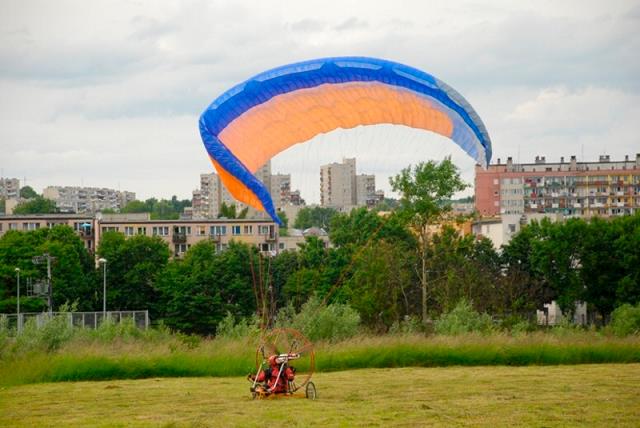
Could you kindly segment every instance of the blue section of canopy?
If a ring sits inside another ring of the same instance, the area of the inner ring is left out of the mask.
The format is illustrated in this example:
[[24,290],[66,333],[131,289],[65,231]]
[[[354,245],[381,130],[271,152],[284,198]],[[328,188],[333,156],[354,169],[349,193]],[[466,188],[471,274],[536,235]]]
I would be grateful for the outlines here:
[[366,57],[338,57],[312,60],[283,66],[261,73],[234,87],[224,93],[210,104],[200,117],[200,130],[203,142],[210,156],[228,172],[242,182],[261,202],[265,210],[276,222],[280,223],[268,190],[225,145],[217,136],[233,121],[248,110],[266,102],[277,96],[302,89],[311,88],[326,84],[334,84],[354,82],[378,82],[412,91],[433,100],[436,107],[449,115],[454,125],[452,139],[480,164],[485,167],[490,163],[492,152],[490,137],[480,117],[465,99],[456,91],[447,84],[425,72],[396,62]]
[[202,114],[201,121],[205,131],[217,137],[223,129],[244,112],[279,95],[305,88],[311,88],[324,84],[375,81],[407,89],[432,98],[457,114],[471,131],[484,149],[484,159],[480,158],[481,154],[470,146],[454,139],[459,144],[483,166],[488,165],[492,156],[491,142],[485,127],[477,114],[466,100],[454,89],[429,74],[409,66],[390,61],[364,57],[338,57],[313,60],[283,66],[261,73],[230,89],[215,100]]

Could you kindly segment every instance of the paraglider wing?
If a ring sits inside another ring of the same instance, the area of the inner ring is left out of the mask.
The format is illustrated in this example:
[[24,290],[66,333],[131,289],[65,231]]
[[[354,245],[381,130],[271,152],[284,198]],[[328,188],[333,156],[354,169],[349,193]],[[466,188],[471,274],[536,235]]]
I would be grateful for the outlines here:
[[482,121],[466,100],[452,88],[440,80],[420,70],[390,61],[361,57],[342,57],[313,60],[284,66],[260,74],[234,87],[217,98],[201,115],[199,125],[205,147],[225,186],[236,199],[267,213],[279,223],[270,194],[254,174],[266,161],[295,144],[302,143],[321,133],[326,133],[338,128],[349,129],[357,126],[389,123],[427,130],[448,137],[485,168],[491,159],[491,141]]

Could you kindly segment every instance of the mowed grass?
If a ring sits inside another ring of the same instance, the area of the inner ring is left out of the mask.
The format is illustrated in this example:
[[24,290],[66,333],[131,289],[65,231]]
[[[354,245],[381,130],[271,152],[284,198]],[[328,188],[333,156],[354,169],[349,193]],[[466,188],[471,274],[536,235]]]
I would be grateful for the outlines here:
[[426,368],[369,369],[317,374],[314,378],[318,391],[318,400],[312,401],[297,397],[251,401],[248,391],[248,382],[242,378],[163,378],[94,382],[53,383],[0,388],[0,426],[265,426],[285,424],[289,426],[613,426],[638,426],[640,422],[640,364],[605,364],[598,365],[505,367],[497,366]]

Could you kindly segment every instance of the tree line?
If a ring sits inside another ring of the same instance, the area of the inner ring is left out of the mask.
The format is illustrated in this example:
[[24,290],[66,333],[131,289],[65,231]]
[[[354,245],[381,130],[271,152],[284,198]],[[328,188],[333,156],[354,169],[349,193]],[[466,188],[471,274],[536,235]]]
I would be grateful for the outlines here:
[[[213,242],[203,241],[191,247],[181,259],[171,259],[169,246],[159,237],[135,236],[126,238],[117,232],[104,233],[96,254],[107,259],[107,310],[149,309],[153,320],[188,333],[215,334],[216,325],[229,313],[239,319],[259,312],[267,317],[274,317],[276,308],[299,310],[312,295],[326,303],[346,303],[358,312],[363,326],[381,333],[406,320],[427,322],[451,310],[462,300],[471,302],[474,308],[509,323],[532,318],[543,304],[556,299],[564,310],[571,312],[575,301],[584,301],[599,320],[606,321],[616,306],[640,303],[640,214],[610,219],[576,219],[555,223],[546,220],[526,226],[499,250],[486,238],[461,234],[447,206],[452,194],[464,187],[457,170],[448,159],[441,162],[427,162],[404,170],[391,181],[402,197],[394,210],[383,215],[361,208],[348,214],[332,213],[328,225],[331,247],[316,237],[307,237],[297,251],[285,251],[273,256],[263,256],[255,247],[233,242],[221,253]],[[43,266],[32,264],[31,257],[47,252],[57,258],[53,266],[53,296],[55,305],[77,301],[79,310],[102,310],[102,270],[69,227],[59,226],[29,232],[9,231],[0,239],[0,312],[15,312],[16,286],[15,266],[21,269],[22,278],[44,277]],[[43,309],[43,300],[25,297],[22,311]]]

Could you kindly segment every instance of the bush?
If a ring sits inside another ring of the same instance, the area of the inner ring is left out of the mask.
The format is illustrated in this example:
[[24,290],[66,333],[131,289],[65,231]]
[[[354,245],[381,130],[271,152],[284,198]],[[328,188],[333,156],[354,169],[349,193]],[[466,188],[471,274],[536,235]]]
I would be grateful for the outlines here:
[[293,307],[286,307],[281,309],[278,314],[276,321],[276,327],[290,327],[299,330],[311,341],[324,340],[337,341],[354,336],[358,333],[358,329],[360,322],[360,318],[358,313],[348,305],[335,303],[325,306],[317,296],[312,296],[302,307],[299,313],[296,314]]
[[625,336],[633,334],[640,334],[640,304],[633,306],[629,304],[625,304],[613,310],[612,319],[609,328],[612,333],[618,336]]
[[222,338],[233,339],[244,338],[258,335],[260,330],[258,317],[254,315],[250,319],[243,318],[236,322],[235,317],[228,310],[226,315],[218,325],[216,329],[216,336]]
[[410,335],[422,332],[425,330],[418,318],[406,315],[403,319],[399,321],[395,321],[391,326],[389,330],[389,334],[394,335]]
[[461,299],[452,311],[442,314],[435,322],[434,326],[436,334],[449,335],[455,335],[473,332],[483,333],[483,334],[492,332],[494,329],[491,317],[487,314],[481,314],[474,310],[471,304],[465,299]]
[[4,354],[8,352],[10,337],[9,339],[10,333],[8,324],[8,320],[3,317],[0,320],[0,360],[3,360]]

